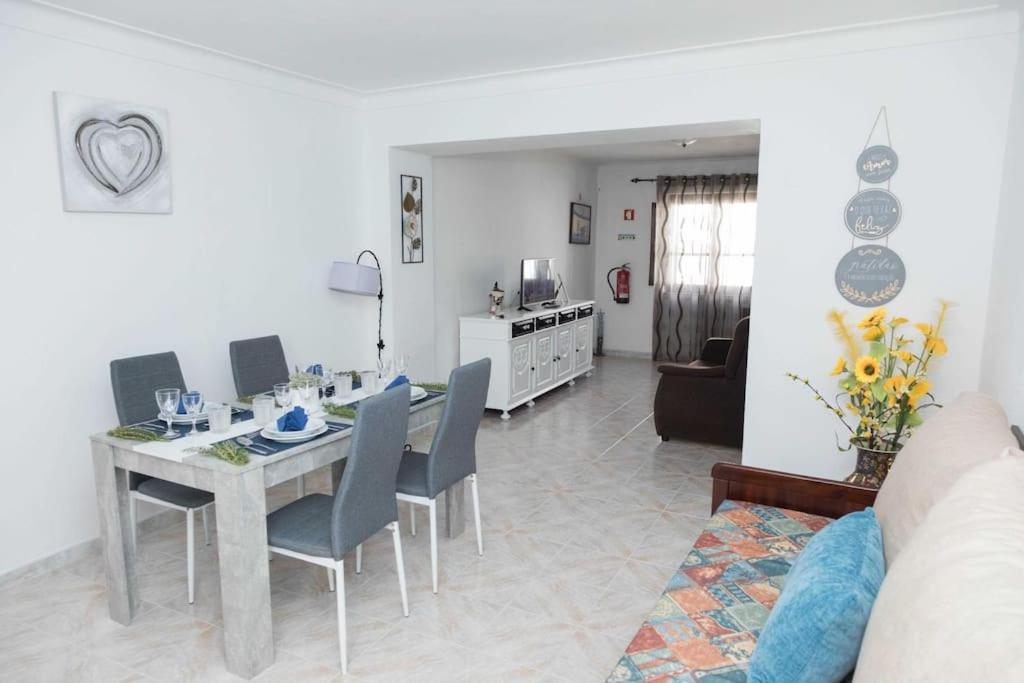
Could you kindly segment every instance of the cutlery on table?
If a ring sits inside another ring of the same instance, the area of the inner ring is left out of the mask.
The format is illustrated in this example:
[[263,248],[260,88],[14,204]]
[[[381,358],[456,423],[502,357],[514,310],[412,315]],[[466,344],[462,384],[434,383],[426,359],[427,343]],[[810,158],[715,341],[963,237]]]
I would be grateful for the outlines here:
[[240,436],[235,438],[235,442],[253,452],[260,455],[267,455],[273,452],[269,448],[256,444],[252,439],[247,436]]

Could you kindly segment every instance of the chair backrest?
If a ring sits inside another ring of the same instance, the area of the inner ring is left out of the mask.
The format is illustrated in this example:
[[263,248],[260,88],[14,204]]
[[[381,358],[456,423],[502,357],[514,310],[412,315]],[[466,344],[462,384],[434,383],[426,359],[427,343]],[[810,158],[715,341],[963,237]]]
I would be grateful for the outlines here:
[[248,396],[270,391],[275,384],[288,382],[290,376],[282,345],[278,335],[233,341],[229,345],[229,353],[235,387],[238,396]]
[[732,379],[739,377],[744,379],[746,371],[749,337],[749,316],[738,321],[734,329],[733,340],[728,352],[725,365],[725,373],[727,378]]
[[396,495],[397,475],[407,434],[410,408],[410,387],[406,384],[385,391],[360,402],[351,438],[346,466],[334,498],[331,529],[333,556],[339,560],[349,551],[388,524],[398,519]]
[[454,369],[450,375],[445,406],[428,455],[427,476],[428,496],[433,497],[476,471],[475,445],[477,432],[484,412],[491,369],[491,359],[485,358]]
[[164,388],[177,388],[184,392],[186,387],[177,357],[174,352],[160,353],[114,360],[110,362],[110,373],[115,405],[120,425],[134,424],[155,418],[160,414],[155,398],[155,391]]

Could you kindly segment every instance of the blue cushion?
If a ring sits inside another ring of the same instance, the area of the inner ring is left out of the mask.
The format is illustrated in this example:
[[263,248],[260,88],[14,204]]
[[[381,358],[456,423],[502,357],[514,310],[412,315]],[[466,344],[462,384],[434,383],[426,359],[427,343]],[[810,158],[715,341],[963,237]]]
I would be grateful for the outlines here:
[[761,632],[749,664],[748,675],[750,683],[819,683],[838,682],[854,668],[870,612],[885,573],[885,568],[880,529],[873,510],[868,508],[840,518],[815,535],[798,558],[786,578],[784,587]]

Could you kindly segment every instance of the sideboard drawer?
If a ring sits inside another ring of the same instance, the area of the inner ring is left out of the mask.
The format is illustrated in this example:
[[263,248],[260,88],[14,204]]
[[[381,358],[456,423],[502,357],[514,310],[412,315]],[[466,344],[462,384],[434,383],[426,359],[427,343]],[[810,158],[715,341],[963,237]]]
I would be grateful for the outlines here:
[[577,309],[578,313],[577,314],[580,319],[587,317],[591,317],[593,314],[593,305],[584,305],[586,306],[581,306]]
[[560,325],[575,321],[576,319],[576,312],[575,308],[570,310],[562,311],[558,313],[558,324]]
[[519,337],[524,335],[531,334],[535,331],[535,322],[533,318],[529,320],[521,321],[512,323],[512,329],[511,333],[513,338]]
[[553,313],[548,315],[538,316],[536,319],[536,330],[539,331],[555,327],[557,323],[556,319],[556,315]]

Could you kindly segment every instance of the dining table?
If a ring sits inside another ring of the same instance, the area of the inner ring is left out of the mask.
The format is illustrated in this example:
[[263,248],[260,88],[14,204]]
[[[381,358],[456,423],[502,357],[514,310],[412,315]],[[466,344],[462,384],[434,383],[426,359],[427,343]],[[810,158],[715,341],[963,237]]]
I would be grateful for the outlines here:
[[[334,491],[342,476],[352,433],[352,421],[327,416],[328,431],[306,442],[287,444],[282,449],[254,446],[246,464],[234,465],[195,450],[217,441],[251,435],[260,430],[245,405],[235,403],[233,421],[227,432],[216,434],[206,431],[165,441],[133,441],[100,433],[90,436],[110,617],[128,627],[140,610],[136,541],[130,511],[129,472],[151,476],[214,493],[215,497],[219,573],[222,603],[225,659],[228,671],[244,678],[252,678],[275,662],[273,635],[266,518],[268,488],[330,464]],[[446,398],[442,392],[430,392],[426,397],[411,403],[408,431],[412,434],[438,422]],[[444,493],[445,531],[454,538],[465,530],[465,498],[461,481]]]

